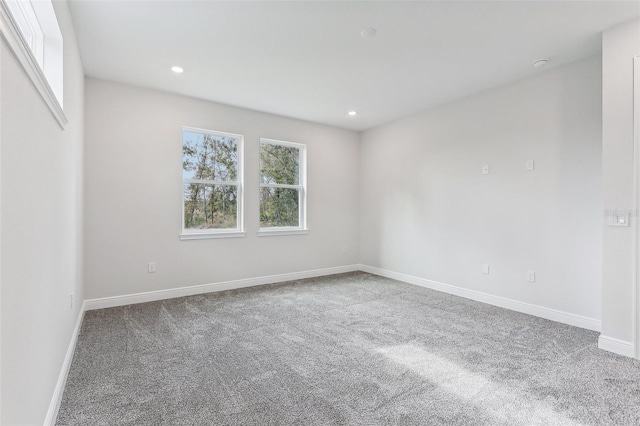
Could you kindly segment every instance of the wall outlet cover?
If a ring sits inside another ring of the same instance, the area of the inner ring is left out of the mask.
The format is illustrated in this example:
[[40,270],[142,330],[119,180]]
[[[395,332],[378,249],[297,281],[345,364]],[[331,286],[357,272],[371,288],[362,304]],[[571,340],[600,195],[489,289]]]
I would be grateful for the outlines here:
[[533,171],[535,168],[535,164],[534,160],[527,160],[526,163],[526,170],[529,171]]

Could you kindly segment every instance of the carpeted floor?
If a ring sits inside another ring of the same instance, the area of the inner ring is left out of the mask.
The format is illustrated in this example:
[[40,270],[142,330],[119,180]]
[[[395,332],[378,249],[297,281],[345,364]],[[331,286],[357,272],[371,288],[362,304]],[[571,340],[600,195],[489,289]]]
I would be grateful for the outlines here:
[[498,308],[368,274],[355,273],[87,312],[84,320],[57,421],[58,425],[543,425],[640,425],[640,362],[596,349],[597,333]]

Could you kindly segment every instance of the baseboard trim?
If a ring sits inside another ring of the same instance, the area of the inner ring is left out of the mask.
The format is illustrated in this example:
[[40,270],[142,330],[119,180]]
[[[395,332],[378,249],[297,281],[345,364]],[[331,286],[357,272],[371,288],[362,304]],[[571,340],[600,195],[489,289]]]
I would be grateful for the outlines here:
[[601,322],[595,319],[540,306],[528,303],[489,294],[452,285],[387,270],[366,265],[360,265],[360,270],[366,272],[423,287],[504,308],[550,320],[570,325],[595,331],[600,331],[601,327]]
[[600,334],[598,341],[598,348],[621,355],[628,357],[635,358],[635,350],[633,343],[628,341],[625,341],[607,336]]
[[84,305],[86,311],[155,301],[187,296],[255,286],[329,275],[358,271],[360,265],[347,265],[343,266],[274,275],[192,286],[191,286],[118,296],[85,300]]
[[61,369],[47,413],[44,423],[45,426],[54,426],[56,421],[62,398],[68,375],[72,362],[77,340],[81,327],[84,316],[85,304],[83,303],[78,315],[78,316]]

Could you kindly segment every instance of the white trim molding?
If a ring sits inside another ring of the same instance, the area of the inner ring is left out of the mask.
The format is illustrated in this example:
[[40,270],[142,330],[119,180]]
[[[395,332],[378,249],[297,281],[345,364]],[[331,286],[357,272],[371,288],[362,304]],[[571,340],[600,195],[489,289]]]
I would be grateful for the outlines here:
[[5,2],[0,0],[0,33],[15,57],[23,68],[49,108],[58,123],[63,130],[67,124],[68,120],[56,96],[38,62],[21,33],[14,19]]
[[84,302],[79,312],[75,327],[70,340],[67,352],[60,371],[59,375],[44,423],[45,426],[54,426],[56,421],[68,375],[72,362],[75,350],[77,340],[81,327],[84,316],[85,308]]
[[347,265],[337,267],[289,273],[223,282],[163,290],[104,298],[85,300],[82,305],[59,375],[44,423],[45,426],[54,426],[56,421],[68,375],[70,370],[77,341],[86,311],[168,299],[187,296],[255,286],[330,275],[358,271],[359,265]]
[[[351,272],[361,271],[377,275],[461,297],[566,324],[596,331],[600,331],[600,321],[586,317],[501,297],[400,273],[360,264],[361,265],[349,265],[266,276],[229,281],[125,295],[85,300],[77,320],[46,417],[45,426],[54,425],[59,409],[85,311],[101,309],[189,296],[262,285]],[[600,335],[598,343],[599,348],[622,355],[632,357],[634,353],[634,348],[632,343]]]
[[[0,303],[0,422],[2,418],[2,389],[1,383],[3,383],[2,379],[3,375],[2,368],[1,332],[2,328],[2,309],[1,307],[2,303]],[[2,120],[0,116],[0,188],[2,188],[1,181],[2,172],[1,174],[2,141]],[[2,225],[1,215],[2,209],[2,194],[0,190],[0,241],[2,241]],[[1,248],[2,244],[0,244],[0,292],[1,294],[2,285],[1,281],[2,273],[2,252]],[[0,51],[0,81],[1,83],[2,69],[2,54]],[[2,107],[1,102],[1,95],[0,98],[0,112]]]
[[277,236],[298,235],[305,235],[309,232],[307,229],[289,228],[291,229],[285,228],[265,228],[258,231],[258,236],[262,237],[265,236]]
[[93,310],[155,301],[194,295],[242,288],[309,278],[358,271],[359,269],[358,265],[348,265],[336,267],[274,275],[199,285],[118,296],[109,297],[85,300],[84,305],[85,310]]
[[442,292],[488,304],[562,323],[578,327],[596,331],[600,331],[601,323],[599,320],[566,312],[527,303],[460,287],[400,273],[387,270],[366,265],[360,265],[360,270],[366,272]]
[[204,232],[182,233],[178,236],[180,240],[197,240],[208,239],[231,238],[240,238],[245,237],[246,233],[245,232],[231,231],[232,232],[225,231],[227,232],[208,233]]
[[634,356],[640,360],[640,226],[638,226],[638,212],[640,208],[640,56],[634,57],[634,103],[633,107],[634,145],[634,212],[635,214],[632,221],[633,231],[633,263],[634,267],[633,276],[634,281],[633,314],[633,344],[635,351],[631,356]]
[[620,355],[633,358],[634,356],[634,346],[632,342],[625,341],[618,339],[602,335],[600,335],[598,339],[598,348],[604,350]]

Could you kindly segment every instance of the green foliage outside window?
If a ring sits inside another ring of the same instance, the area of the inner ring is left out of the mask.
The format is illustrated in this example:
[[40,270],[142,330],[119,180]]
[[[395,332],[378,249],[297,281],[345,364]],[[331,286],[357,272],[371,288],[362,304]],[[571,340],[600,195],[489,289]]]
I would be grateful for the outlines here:
[[[234,182],[238,180],[238,141],[234,138],[212,134],[200,133],[184,130],[183,135],[183,177],[185,181],[184,190],[184,229],[212,229],[237,228],[238,187]],[[195,180],[203,182],[189,182],[189,180]],[[228,185],[224,182],[233,182]]]
[[266,143],[261,143],[260,156],[261,176],[260,207],[260,224],[261,228],[274,227],[299,227],[300,188],[284,188],[264,186],[273,184],[280,185],[300,185],[300,152],[299,148],[289,146]]

